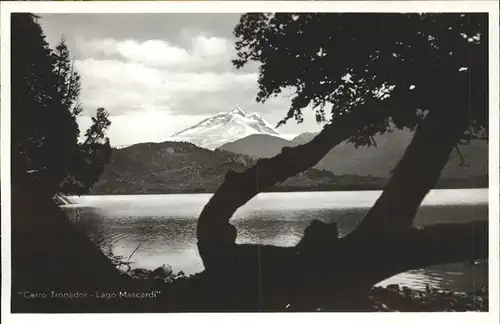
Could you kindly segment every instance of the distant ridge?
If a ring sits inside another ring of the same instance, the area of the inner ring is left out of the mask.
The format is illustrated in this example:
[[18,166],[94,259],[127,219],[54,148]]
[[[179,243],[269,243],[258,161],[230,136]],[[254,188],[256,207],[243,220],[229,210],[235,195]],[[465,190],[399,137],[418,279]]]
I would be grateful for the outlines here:
[[[106,165],[103,173],[99,180],[92,189],[91,194],[150,194],[173,193],[213,193],[222,184],[225,174],[230,170],[237,172],[242,172],[256,163],[256,158],[247,155],[239,154],[220,149],[210,150],[198,147],[191,142],[166,142],[160,143],[140,143],[120,149],[113,148],[110,164]],[[332,172],[312,168],[287,179],[282,183],[267,190],[272,191],[375,190],[383,189],[388,177],[378,177],[366,175],[332,173]],[[438,183],[437,188],[487,188],[488,178],[484,173],[467,173],[467,169],[457,169],[452,165],[450,171]],[[260,141],[265,140],[268,145],[283,143],[283,139],[261,134],[253,134],[250,139]],[[482,147],[473,145],[468,151],[462,150],[466,160],[473,164],[477,161],[469,158],[471,153],[478,153],[479,158],[484,157],[484,151]],[[341,165],[353,163],[348,155],[340,159],[333,156],[333,160],[341,161]],[[371,170],[375,170],[377,165],[373,165]],[[261,144],[257,147],[265,147]]]
[[[255,164],[256,160],[249,156],[218,150],[213,151],[198,147],[193,144],[185,142],[164,142],[162,143],[140,143],[121,149],[113,149],[111,163],[105,167],[103,174],[92,189],[91,194],[149,194],[172,193],[207,193],[214,192],[222,184],[225,175],[229,170],[240,172]],[[282,183],[270,189],[272,191],[301,191],[378,189],[382,187],[385,179],[370,177],[344,176],[338,177],[328,171],[310,169],[286,180]]]
[[267,158],[272,157],[280,153],[282,148],[286,146],[295,146],[296,144],[291,141],[285,139],[263,134],[253,134],[241,139],[222,145],[219,149],[241,154],[252,156],[258,158]]
[[[356,149],[352,143],[342,143],[329,152],[315,167],[316,168],[330,171],[337,175],[345,174],[386,178],[390,177],[390,172],[399,160],[412,137],[412,133],[408,131],[394,131],[394,132],[374,136],[378,147],[364,147]],[[442,178],[475,179],[479,177],[487,180],[488,172],[488,143],[484,140],[473,140],[467,145],[460,145],[459,149],[464,158],[465,165],[461,166],[461,158],[457,151],[453,151],[449,161],[442,173]],[[304,133],[297,136],[291,141],[274,138],[265,135],[255,136],[250,136],[222,145],[220,149],[241,154],[245,154],[257,157],[271,157],[277,155],[286,146],[297,146],[308,142],[317,134],[313,133]]]

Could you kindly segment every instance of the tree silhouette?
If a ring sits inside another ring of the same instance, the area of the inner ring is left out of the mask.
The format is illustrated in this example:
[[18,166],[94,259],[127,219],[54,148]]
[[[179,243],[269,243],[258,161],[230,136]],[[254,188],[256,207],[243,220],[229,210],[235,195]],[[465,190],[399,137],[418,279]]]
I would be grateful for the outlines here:
[[[235,29],[237,57],[233,62],[238,69],[251,61],[260,62],[258,102],[263,102],[290,87],[295,91],[289,111],[280,125],[293,118],[299,122],[303,121],[302,110],[307,107],[313,108],[319,121],[326,119],[327,108],[331,111],[329,121],[321,133],[308,143],[294,148],[286,148],[274,158],[259,160],[256,165],[242,173],[230,172],[200,214],[197,231],[198,248],[207,272],[213,276],[236,284],[245,281],[246,296],[238,300],[232,288],[220,293],[241,307],[268,309],[283,309],[287,303],[296,309],[314,309],[318,307],[341,310],[359,306],[359,301],[375,283],[402,271],[442,263],[487,257],[487,223],[447,224],[418,230],[412,228],[413,219],[424,197],[434,187],[456,144],[479,133],[487,133],[488,63],[488,20],[485,14],[274,14],[251,13],[243,15]],[[359,145],[373,145],[373,134],[385,132],[393,128],[407,128],[415,130],[414,137],[394,171],[381,196],[356,229],[340,240],[335,227],[316,221],[306,231],[301,243],[292,248],[236,244],[236,229],[228,222],[234,212],[261,191],[313,166],[334,146],[347,140]]]
[[58,80],[53,72],[54,62],[51,55],[51,51],[39,25],[35,21],[36,16],[27,14],[12,14],[12,41],[11,51],[12,79],[12,113],[11,117],[12,127],[12,172],[14,181],[26,176],[37,179],[47,185],[47,190],[53,193],[57,191],[57,185],[65,175],[65,169],[69,165],[75,150],[77,141],[77,125],[74,117],[66,108],[56,86]]
[[[82,289],[95,288],[94,283],[99,282],[98,286],[107,287],[115,282],[116,270],[88,238],[74,227],[61,209],[55,205],[54,196],[60,193],[85,193],[96,182],[111,154],[110,141],[103,136],[109,124],[108,116],[104,109],[100,109],[95,121],[99,126],[94,126],[88,135],[94,140],[86,145],[77,142],[79,132],[76,118],[81,111],[78,103],[79,77],[69,59],[69,52],[63,40],[53,52],[48,45],[35,15],[22,13],[12,13],[11,18],[11,204],[12,266],[12,310],[49,312],[54,305],[52,301],[37,303],[19,297],[19,292],[31,289],[38,291]],[[102,279],[94,274],[96,267],[100,273],[106,273]],[[100,305],[91,301],[94,308]],[[65,310],[76,308],[70,305]]]
[[80,82],[80,76],[74,66],[74,60],[70,59],[70,53],[63,36],[53,52],[52,56],[55,62],[54,67],[54,72],[57,78],[57,89],[61,97],[66,108],[71,111],[74,116],[76,117],[80,115],[82,111],[82,106],[81,102],[78,102],[81,87]]
[[87,131],[85,135],[86,139],[83,145],[91,145],[97,143],[101,140],[105,140],[105,132],[111,124],[109,117],[109,113],[103,108],[101,107],[97,109],[96,116],[92,118],[92,124]]
[[92,118],[93,124],[86,133],[87,140],[83,144],[77,143],[80,132],[76,119],[82,113],[82,107],[79,101],[80,87],[80,77],[75,68],[65,41],[61,40],[54,50],[51,50],[37,21],[38,17],[32,14],[12,14],[12,45],[11,49],[12,65],[12,167],[13,181],[37,181],[45,186],[48,195],[58,193],[86,193],[97,180],[105,164],[109,163],[110,149],[109,140],[105,139],[105,132],[110,125],[109,115],[104,108],[99,108],[96,117]]
[[94,185],[99,179],[104,170],[104,165],[108,164],[111,159],[112,152],[109,139],[105,135],[107,130],[111,124],[109,118],[109,114],[103,107],[97,108],[96,116],[92,118],[92,124],[87,130],[85,134],[86,138],[84,142],[78,145],[77,151],[75,155],[71,171],[65,180],[62,185],[63,192],[68,192],[78,194],[88,194]]

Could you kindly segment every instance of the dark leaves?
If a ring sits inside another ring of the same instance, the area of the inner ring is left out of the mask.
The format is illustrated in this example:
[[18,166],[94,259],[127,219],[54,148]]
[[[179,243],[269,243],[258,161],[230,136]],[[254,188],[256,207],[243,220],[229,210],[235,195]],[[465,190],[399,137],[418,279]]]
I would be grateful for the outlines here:
[[[471,116],[471,123],[487,127],[487,16],[483,14],[443,14],[301,13],[257,14],[243,14],[234,32],[237,38],[236,47],[238,59],[232,62],[239,68],[252,60],[260,63],[258,102],[263,102],[287,88],[295,90],[288,113],[279,125],[292,118],[302,122],[301,110],[306,107],[314,108],[317,122],[324,122],[324,107],[332,107],[332,119],[359,109],[375,109],[370,123],[351,139],[360,145],[370,145],[370,135],[388,130],[392,127],[413,129],[418,122],[417,110],[448,110],[452,115],[467,110]],[[387,116],[383,111],[373,107],[398,104],[393,116]],[[387,89],[385,95],[380,94],[383,89]]]
[[82,112],[82,104],[78,100],[80,92],[80,77],[75,69],[63,38],[53,51],[48,46],[40,26],[36,21],[36,15],[14,13],[11,20],[11,60],[12,68],[11,91],[11,115],[12,131],[11,135],[12,159],[12,174],[14,182],[29,177],[35,178],[44,184],[48,193],[81,191],[74,188],[86,189],[95,182],[103,166],[110,159],[94,158],[102,148],[104,153],[109,144],[107,140],[103,145],[104,133],[110,123],[106,112],[102,107],[98,112],[96,123],[89,133],[92,138],[92,144],[85,147],[78,143],[79,131],[76,117]]

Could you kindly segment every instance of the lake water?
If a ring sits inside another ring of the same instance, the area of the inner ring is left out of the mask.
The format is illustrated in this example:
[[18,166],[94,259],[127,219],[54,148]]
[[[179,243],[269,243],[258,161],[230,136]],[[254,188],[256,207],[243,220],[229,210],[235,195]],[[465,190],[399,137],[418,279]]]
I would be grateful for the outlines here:
[[[203,271],[203,266],[197,250],[195,233],[197,218],[212,194],[172,194],[168,195],[131,195],[71,197],[75,204],[65,206],[69,217],[73,219],[75,225],[83,230],[96,244],[112,250],[115,255],[130,256],[134,267],[153,269],[163,264],[170,264],[175,271],[183,271],[188,274]],[[260,194],[236,212],[232,220],[238,231],[237,243],[252,243],[271,244],[279,246],[294,246],[300,239],[304,230],[313,219],[318,219],[328,222],[337,222],[342,236],[354,229],[381,193],[380,191],[351,191],[349,192],[314,192],[268,193]],[[456,190],[433,190],[425,199],[415,219],[416,226],[439,223],[462,222],[485,219],[488,217],[488,189],[458,189]],[[427,283],[434,287],[459,291],[474,291],[487,283],[488,273],[486,260],[479,260],[478,265],[471,262],[448,264],[415,270],[400,274],[381,282],[380,285],[396,283],[416,289],[424,289]],[[76,220],[74,208],[79,210],[80,217]]]

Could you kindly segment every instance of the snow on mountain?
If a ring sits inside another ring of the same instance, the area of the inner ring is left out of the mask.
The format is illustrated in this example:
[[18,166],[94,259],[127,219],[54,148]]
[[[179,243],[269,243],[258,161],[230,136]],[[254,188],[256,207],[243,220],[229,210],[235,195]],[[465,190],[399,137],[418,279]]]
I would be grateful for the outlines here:
[[229,112],[221,112],[209,118],[203,120],[197,124],[179,132],[174,134],[166,140],[173,141],[183,141],[192,143],[198,146],[212,150],[226,143],[235,141],[253,134],[265,134],[278,137],[281,135],[272,125],[256,113],[247,115],[241,108],[236,108]]

